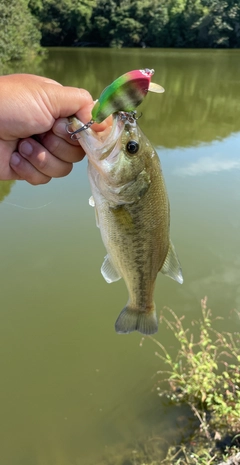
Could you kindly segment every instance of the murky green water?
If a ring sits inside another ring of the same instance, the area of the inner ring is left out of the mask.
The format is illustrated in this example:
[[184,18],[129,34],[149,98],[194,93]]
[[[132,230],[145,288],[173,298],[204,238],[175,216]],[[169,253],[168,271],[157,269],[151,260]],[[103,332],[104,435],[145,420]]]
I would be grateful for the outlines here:
[[[112,450],[134,445],[141,438],[156,434],[163,439],[163,448],[177,436],[185,418],[178,411],[164,405],[152,389],[156,380],[151,377],[160,368],[153,343],[147,340],[140,348],[141,335],[118,336],[114,331],[114,321],[128,298],[124,283],[106,284],[99,271],[105,252],[95,225],[94,213],[88,205],[90,193],[86,172],[86,160],[77,165],[67,178],[55,180],[44,186],[34,187],[22,182],[0,184],[1,214],[0,276],[1,281],[0,334],[0,412],[0,463],[6,465],[85,465],[99,463],[102,455]],[[162,164],[171,204],[171,235],[181,261],[185,280],[182,286],[161,275],[158,279],[155,300],[159,310],[166,305],[172,307],[179,316],[185,314],[188,320],[200,316],[200,300],[205,294],[215,315],[227,316],[233,308],[240,309],[240,213],[240,51],[167,51],[151,49],[139,50],[51,49],[47,60],[36,69],[38,73],[51,77],[65,84],[86,87],[96,99],[104,87],[127,70],[147,67],[156,69],[154,79],[166,88],[165,94],[158,96],[149,94],[141,108],[143,115],[139,124],[157,148]],[[160,326],[158,338],[166,345],[169,337]],[[232,326],[227,319],[222,327]],[[35,72],[33,67],[21,71]]]

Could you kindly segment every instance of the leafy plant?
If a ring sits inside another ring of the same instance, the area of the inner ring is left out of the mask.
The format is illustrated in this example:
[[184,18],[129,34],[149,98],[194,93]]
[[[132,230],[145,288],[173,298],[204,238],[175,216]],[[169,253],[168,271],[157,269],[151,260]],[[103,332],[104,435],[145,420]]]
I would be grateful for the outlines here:
[[42,45],[46,46],[57,45],[86,45],[120,47],[193,47],[197,48],[208,47],[240,47],[240,0],[109,0],[55,0],[29,0],[30,11],[37,19],[39,28],[42,34]]
[[[170,308],[165,308],[159,320],[171,331],[178,346],[177,355],[172,355],[155,337],[150,337],[160,350],[155,353],[166,366],[166,369],[160,370],[156,373],[167,376],[160,383],[157,388],[159,396],[165,396],[172,402],[178,404],[183,403],[188,404],[193,413],[199,421],[199,429],[194,434],[190,445],[170,448],[165,463],[174,463],[179,465],[196,464],[208,465],[216,462],[221,447],[222,453],[229,455],[238,450],[240,425],[240,332],[231,333],[227,332],[222,333],[213,328],[212,312],[207,307],[207,297],[201,301],[202,316],[200,320],[192,322],[194,333],[184,326],[183,322],[184,318],[179,318]],[[230,445],[224,444],[222,440],[227,434],[230,439]]]
[[36,19],[31,14],[28,8],[28,4],[27,0],[13,0],[10,2],[6,0],[1,0],[0,5],[0,64],[13,60],[21,60],[25,58],[38,53],[40,48],[40,33],[38,30],[36,23]]

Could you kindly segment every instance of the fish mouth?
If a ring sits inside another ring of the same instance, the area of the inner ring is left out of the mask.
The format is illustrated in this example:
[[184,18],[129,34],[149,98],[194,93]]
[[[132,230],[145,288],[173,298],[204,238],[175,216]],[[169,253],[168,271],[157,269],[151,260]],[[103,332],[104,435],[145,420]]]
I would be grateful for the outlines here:
[[86,153],[90,160],[92,159],[105,160],[111,153],[111,158],[118,147],[118,143],[123,132],[126,124],[136,124],[136,118],[134,112],[117,112],[112,115],[112,125],[107,127],[103,132],[96,132],[90,127],[92,123],[85,124],[75,117],[71,117],[69,124],[74,132],[67,131],[71,134],[74,134]]
[[76,133],[76,137],[80,144],[83,148],[90,159],[93,157],[99,159],[103,159],[107,158],[114,149],[125,127],[125,122],[126,122],[120,113],[117,113],[112,115],[112,125],[107,127],[104,131],[100,132],[96,132],[90,127],[83,128],[87,126],[75,117],[71,118],[69,125],[73,131],[67,131],[72,134],[81,129],[83,129],[80,132]]

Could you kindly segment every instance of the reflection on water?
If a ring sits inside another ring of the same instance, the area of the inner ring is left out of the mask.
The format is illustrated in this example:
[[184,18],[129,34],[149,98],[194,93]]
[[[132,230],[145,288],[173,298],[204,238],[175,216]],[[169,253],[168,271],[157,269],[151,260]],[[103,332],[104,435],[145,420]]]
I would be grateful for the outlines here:
[[106,52],[104,49],[63,50],[51,49],[49,53],[49,62],[43,63],[43,73],[47,74],[63,83],[86,88],[91,92],[94,98],[98,98],[103,89],[121,74],[132,69],[151,68],[156,69],[153,81],[158,82],[166,89],[165,94],[159,95],[149,94],[139,111],[143,111],[143,128],[148,130],[148,135],[155,144],[170,148],[195,145],[201,142],[210,142],[218,138],[225,138],[233,132],[240,131],[239,101],[240,97],[240,63],[238,50],[227,51],[209,50],[203,52],[192,50],[165,51],[152,49],[117,50],[113,49]]
[[13,62],[1,63],[0,61],[0,75],[5,75],[13,73],[26,73],[37,74],[41,75],[44,60],[46,60],[48,56],[48,52],[47,50],[43,50],[41,55],[38,56],[34,58],[35,57],[29,57],[24,60],[17,60]]
[[[101,276],[100,269],[105,252],[95,225],[94,213],[88,205],[90,193],[85,160],[75,166],[73,172],[66,178],[54,180],[47,185],[35,187],[23,182],[1,183],[1,192],[9,193],[1,203],[1,252],[0,363],[1,376],[0,393],[1,411],[0,434],[1,463],[5,465],[86,465],[100,463],[102,455],[118,453],[126,445],[125,461],[133,459],[130,451],[143,439],[158,435],[164,444],[180,437],[183,424],[187,426],[187,413],[164,405],[153,389],[155,372],[161,368],[150,340],[140,347],[141,335],[118,336],[114,331],[114,323],[127,298],[127,292],[123,282],[108,285]],[[227,315],[231,309],[240,307],[239,269],[240,265],[239,236],[240,172],[239,168],[240,122],[238,109],[240,52],[236,51],[222,51],[96,50],[51,50],[48,60],[42,64],[39,72],[66,84],[86,87],[96,98],[109,82],[130,69],[148,67],[156,69],[154,79],[166,88],[165,94],[158,96],[148,95],[141,107],[143,116],[138,123],[156,146],[161,160],[171,204],[171,235],[181,261],[185,280],[182,286],[161,275],[158,279],[155,296],[158,311],[165,305],[173,308],[178,315],[185,315],[187,321],[200,316],[200,299],[207,293],[213,314],[227,317],[223,329],[232,328]],[[158,337],[164,345],[170,338],[160,327]]]
[[[195,176],[219,173],[225,171],[229,171],[233,172],[236,170],[240,170],[239,145],[239,135],[234,135],[221,142],[216,141],[209,146],[203,145],[196,150],[195,153],[194,161],[191,161],[191,152],[188,157],[183,156],[183,166],[177,169],[174,174],[184,176]],[[185,155],[188,153],[185,149]]]

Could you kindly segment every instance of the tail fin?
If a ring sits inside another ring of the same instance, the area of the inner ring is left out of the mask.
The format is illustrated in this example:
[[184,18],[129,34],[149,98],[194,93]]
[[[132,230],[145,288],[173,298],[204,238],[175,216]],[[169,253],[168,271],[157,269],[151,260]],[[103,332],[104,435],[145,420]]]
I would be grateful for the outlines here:
[[138,311],[138,309],[134,309],[128,306],[124,307],[124,308],[118,317],[115,324],[115,329],[117,333],[128,333],[132,332],[136,330],[145,335],[155,334],[158,330],[158,324],[155,307],[153,303],[153,308],[150,312]]

